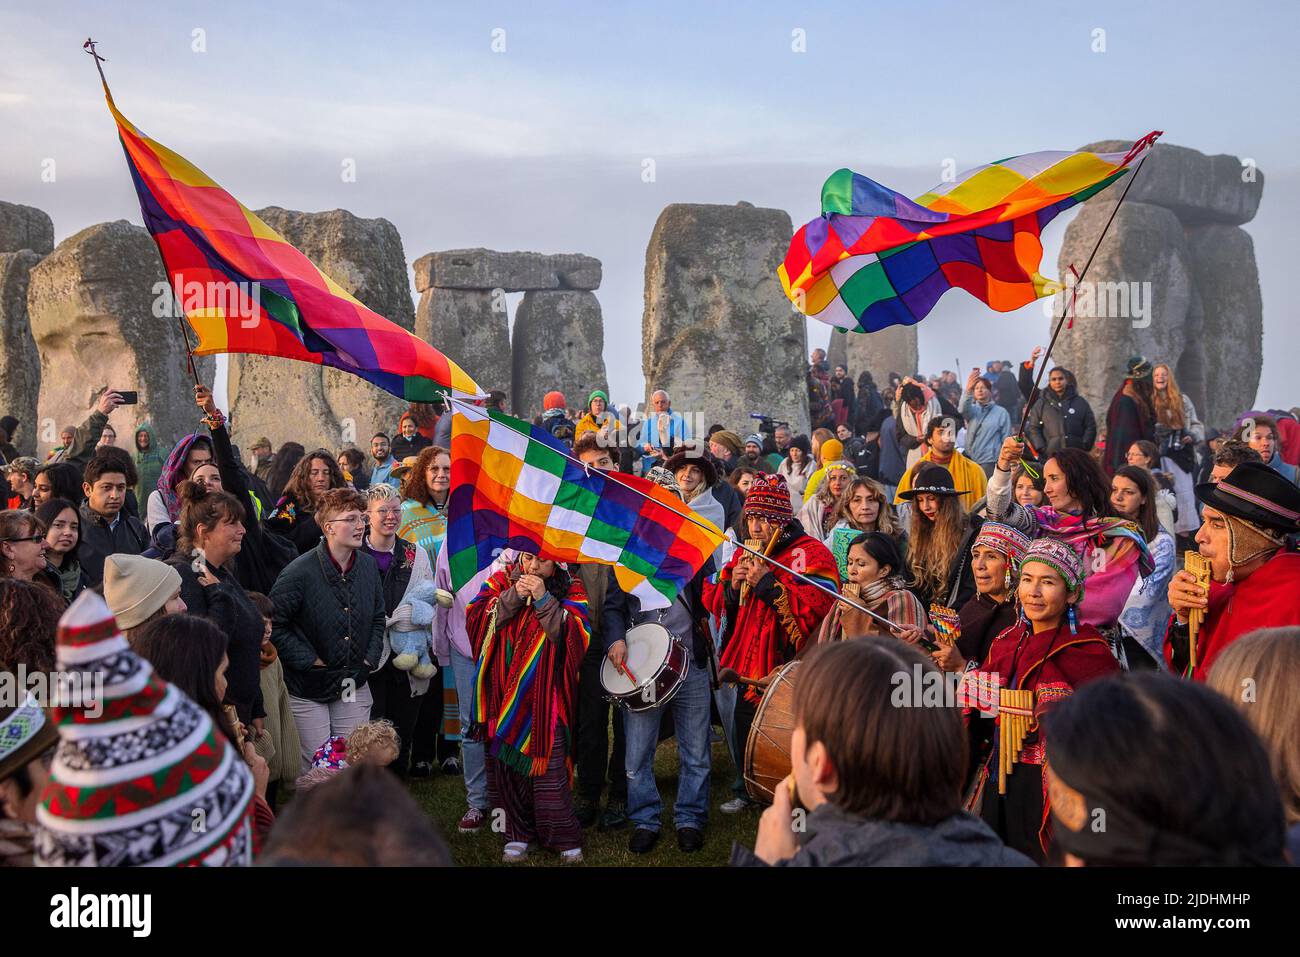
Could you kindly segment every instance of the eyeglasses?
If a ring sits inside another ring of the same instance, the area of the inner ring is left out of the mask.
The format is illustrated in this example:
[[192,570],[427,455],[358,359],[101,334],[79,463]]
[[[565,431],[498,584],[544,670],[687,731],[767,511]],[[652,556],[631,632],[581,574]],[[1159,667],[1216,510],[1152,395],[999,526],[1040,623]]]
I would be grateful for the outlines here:
[[43,542],[46,536],[42,535],[33,535],[28,537],[4,539],[0,539],[0,542],[12,543],[29,542]]
[[366,522],[366,517],[363,515],[355,518],[339,518],[326,521],[326,524],[341,522],[356,526],[364,526]]

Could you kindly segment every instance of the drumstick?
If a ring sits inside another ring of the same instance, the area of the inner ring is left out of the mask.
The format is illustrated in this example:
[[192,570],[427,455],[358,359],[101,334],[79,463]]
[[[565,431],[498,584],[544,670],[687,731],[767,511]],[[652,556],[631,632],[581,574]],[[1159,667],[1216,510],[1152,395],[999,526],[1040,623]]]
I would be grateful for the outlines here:
[[638,682],[638,680],[625,663],[623,664],[617,664],[616,666],[635,686]]

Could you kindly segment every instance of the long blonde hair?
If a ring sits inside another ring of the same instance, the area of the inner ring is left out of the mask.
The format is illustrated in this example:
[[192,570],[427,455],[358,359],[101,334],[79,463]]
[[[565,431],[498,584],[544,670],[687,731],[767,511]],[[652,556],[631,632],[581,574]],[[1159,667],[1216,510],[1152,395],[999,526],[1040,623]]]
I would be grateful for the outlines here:
[[[863,532],[878,531],[894,537],[900,528],[898,518],[881,485],[868,477],[856,476],[843,491],[834,508],[832,524],[845,521],[850,527]],[[861,488],[867,488],[872,497],[881,504],[874,528],[861,528],[853,520],[849,506],[856,491]]]
[[1208,685],[1225,696],[1246,718],[1263,741],[1281,797],[1288,826],[1300,823],[1300,627],[1261,628],[1229,644],[1218,656],[1208,675]]
[[1159,363],[1153,369],[1153,374],[1156,369],[1164,368],[1168,376],[1168,384],[1165,390],[1153,389],[1153,401],[1158,423],[1172,429],[1182,429],[1186,428],[1182,395],[1177,385],[1172,369],[1166,363]]

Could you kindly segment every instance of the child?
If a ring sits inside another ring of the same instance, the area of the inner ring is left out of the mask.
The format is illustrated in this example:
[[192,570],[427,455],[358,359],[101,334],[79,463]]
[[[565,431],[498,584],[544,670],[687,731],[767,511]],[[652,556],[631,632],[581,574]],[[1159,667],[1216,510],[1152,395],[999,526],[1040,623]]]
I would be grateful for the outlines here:
[[292,788],[301,771],[301,746],[283,676],[283,668],[274,645],[270,639],[274,606],[265,594],[249,591],[248,596],[262,617],[264,625],[261,647],[260,683],[265,715],[263,722],[264,733],[254,743],[256,751],[267,761],[270,772],[266,801],[274,808],[279,785],[283,781],[287,791]]
[[331,736],[315,753],[311,768],[296,781],[296,789],[306,791],[325,781],[348,767],[364,764],[386,767],[397,759],[400,749],[400,740],[392,723],[386,720],[365,722],[346,736]]

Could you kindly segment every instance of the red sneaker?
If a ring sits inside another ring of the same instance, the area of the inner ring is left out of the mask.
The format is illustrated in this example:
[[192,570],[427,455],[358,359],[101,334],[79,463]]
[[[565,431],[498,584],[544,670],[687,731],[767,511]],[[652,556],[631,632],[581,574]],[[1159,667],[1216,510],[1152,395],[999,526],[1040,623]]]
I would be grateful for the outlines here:
[[484,825],[486,818],[485,813],[481,810],[471,806],[460,820],[458,826],[459,833],[477,833]]

